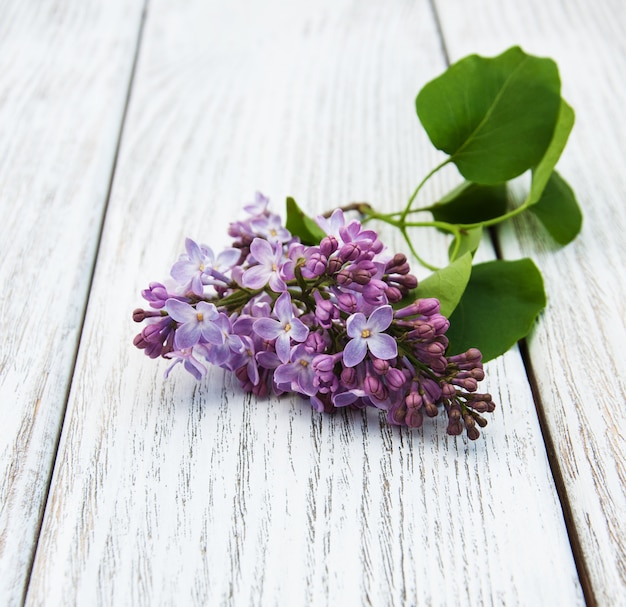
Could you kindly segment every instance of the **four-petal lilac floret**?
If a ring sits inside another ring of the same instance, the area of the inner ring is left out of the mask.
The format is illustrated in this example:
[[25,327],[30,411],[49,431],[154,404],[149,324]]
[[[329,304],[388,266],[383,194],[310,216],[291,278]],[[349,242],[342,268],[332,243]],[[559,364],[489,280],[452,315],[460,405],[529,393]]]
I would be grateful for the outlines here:
[[223,273],[229,270],[238,262],[241,252],[235,248],[228,248],[221,252],[216,258],[211,248],[205,245],[199,245],[188,237],[185,242],[186,254],[181,255],[180,259],[172,266],[171,275],[182,287],[184,292],[190,290],[197,296],[202,296],[204,292],[204,285],[210,283],[213,277],[227,284],[228,280]]
[[351,338],[344,350],[343,360],[346,367],[354,367],[364,359],[368,348],[374,356],[380,359],[388,360],[396,357],[398,352],[396,342],[391,335],[383,332],[390,326],[393,319],[393,309],[388,304],[375,309],[367,319],[363,313],[357,312],[349,317],[346,324],[347,335]]
[[304,345],[300,344],[292,349],[289,363],[281,365],[275,370],[274,375],[275,381],[279,386],[286,384],[290,385],[292,390],[311,396],[317,394],[317,388],[314,383],[315,373],[312,362],[316,354],[309,351]]
[[274,313],[278,320],[270,318],[260,318],[254,322],[253,329],[262,339],[275,340],[275,344],[276,352],[282,363],[288,363],[290,356],[292,339],[296,342],[304,342],[309,334],[309,330],[300,319],[295,316],[293,307],[289,293],[285,291],[276,301],[274,307]]
[[271,214],[270,215],[256,218],[250,221],[251,226],[255,232],[261,235],[273,244],[278,243],[286,243],[292,239],[292,235],[282,224],[280,216]]
[[243,286],[252,289],[261,289],[269,283],[270,288],[276,292],[281,292],[286,291],[287,287],[280,274],[280,270],[283,259],[283,255],[282,246],[273,247],[268,241],[260,238],[255,238],[250,245],[250,250],[257,264],[252,266],[243,273],[242,280]]
[[222,332],[213,321],[219,316],[215,304],[199,301],[195,308],[190,304],[174,299],[168,299],[165,305],[166,310],[172,319],[180,323],[175,334],[175,346],[180,350],[192,347],[200,342],[201,338],[207,342],[220,345],[225,341]]

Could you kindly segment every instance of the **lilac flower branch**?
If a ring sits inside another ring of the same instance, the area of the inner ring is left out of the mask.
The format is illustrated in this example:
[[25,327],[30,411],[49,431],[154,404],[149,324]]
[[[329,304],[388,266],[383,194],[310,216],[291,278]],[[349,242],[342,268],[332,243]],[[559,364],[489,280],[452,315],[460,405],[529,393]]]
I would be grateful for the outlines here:
[[247,221],[232,223],[229,232],[235,239],[229,251],[238,250],[238,261],[216,280],[204,276],[210,256],[207,247],[188,240],[185,253],[172,269],[173,287],[154,282],[143,293],[151,309],[134,311],[134,320],[147,323],[133,342],[149,356],[171,359],[167,374],[179,364],[198,379],[207,373],[206,363],[234,372],[244,389],[260,397],[270,393],[296,392],[309,398],[315,410],[331,412],[344,407],[376,407],[391,423],[417,428],[441,409],[448,414],[448,433],[455,434],[464,426],[469,438],[476,438],[473,402],[488,402],[492,411],[491,396],[476,394],[477,382],[465,376],[468,372],[479,378],[482,372],[480,356],[461,355],[460,364],[447,354],[448,342],[445,333],[449,326],[436,299],[421,299],[403,303],[417,284],[404,254],[388,255],[376,232],[336,211],[328,218],[319,218],[319,226],[327,233],[314,245],[302,245],[267,209],[265,197],[257,196],[258,203],[248,206],[252,215]]

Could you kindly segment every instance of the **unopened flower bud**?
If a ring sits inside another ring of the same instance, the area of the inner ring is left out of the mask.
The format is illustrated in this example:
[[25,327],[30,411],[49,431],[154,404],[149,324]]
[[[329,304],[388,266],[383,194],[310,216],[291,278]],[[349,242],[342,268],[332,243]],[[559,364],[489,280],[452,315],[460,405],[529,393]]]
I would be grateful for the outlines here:
[[337,240],[334,236],[330,235],[323,238],[320,243],[319,247],[321,254],[328,258],[337,250],[338,246]]
[[403,296],[401,291],[397,288],[393,286],[390,286],[385,289],[385,293],[389,302],[394,303],[400,302]]
[[147,316],[146,311],[140,308],[138,308],[133,311],[133,315],[132,315],[134,323],[135,322],[143,322]]
[[391,410],[388,415],[388,418],[391,423],[398,425],[403,425],[407,412],[407,408],[404,406],[400,406]]
[[327,258],[320,253],[313,253],[307,260],[305,264],[306,269],[315,277],[323,275],[327,268]]
[[412,408],[414,409],[408,409],[405,418],[405,422],[408,427],[415,428],[420,428],[423,424],[423,412],[419,409]]
[[449,399],[453,398],[456,394],[456,389],[453,385],[448,383],[444,383],[442,386],[442,393],[443,397]]
[[364,388],[366,392],[370,395],[374,395],[381,390],[382,384],[380,380],[375,376],[371,375],[367,375],[364,381]]
[[405,289],[410,290],[415,289],[418,284],[418,280],[414,275],[410,274],[405,275],[400,277],[395,278],[394,280],[397,284],[402,285]]
[[325,354],[321,354],[313,359],[313,366],[315,370],[323,373],[327,372],[331,372],[334,368],[336,361],[335,357],[330,355]]
[[358,309],[358,301],[354,295],[350,293],[342,293],[337,297],[337,301],[338,305],[341,310],[350,314],[355,313]]
[[367,375],[364,381],[364,389],[367,394],[375,398],[380,401],[384,401],[388,396],[388,392],[386,388],[382,382],[378,377],[371,375]]
[[341,286],[348,286],[352,283],[352,279],[350,271],[345,268],[336,274],[336,279],[337,283]]
[[412,390],[407,396],[405,400],[407,407],[412,409],[416,409],[421,408],[422,404],[423,404],[423,400],[420,394]]
[[367,303],[377,306],[387,304],[384,290],[386,286],[382,281],[376,280],[371,280],[368,284],[363,287],[363,297]]
[[452,379],[452,383],[462,387],[469,392],[475,392],[478,386],[477,382],[475,379],[467,377],[469,378],[460,378],[462,379],[456,378]]
[[458,420],[449,420],[448,426],[446,431],[448,435],[457,436],[461,435],[463,431],[462,423]]
[[388,370],[388,371],[385,377],[387,385],[393,390],[398,390],[404,385],[405,381],[405,377],[401,370],[393,367]]
[[339,255],[343,261],[352,261],[356,260],[361,252],[360,248],[355,242],[350,242],[343,245],[339,251]]
[[477,440],[480,436],[480,431],[475,426],[470,428],[466,428],[467,435],[470,440]]
[[363,286],[368,284],[371,279],[370,273],[366,270],[362,269],[358,269],[352,273],[352,280],[356,283]]
[[341,381],[344,386],[349,389],[352,389],[356,387],[358,379],[357,373],[355,368],[351,367],[352,368],[344,367],[341,373]]
[[380,375],[385,375],[390,368],[390,364],[388,360],[384,360],[376,358],[373,358],[372,366],[376,372]]
[[479,415],[476,415],[475,418],[476,423],[482,428],[484,428],[488,423],[486,419]]
[[339,272],[343,266],[343,261],[337,257],[333,257],[328,260],[327,269],[327,274],[332,276]]
[[439,299],[431,298],[417,299],[415,302],[399,310],[397,310],[395,314],[396,318],[402,318],[421,315],[422,316],[431,316],[432,314],[439,313],[440,305]]
[[437,416],[438,414],[438,410],[437,406],[433,403],[425,401],[424,403],[424,407],[426,411],[427,416],[432,418]]
[[392,259],[386,264],[385,269],[385,273],[390,274],[401,273],[396,269],[407,264],[407,259],[405,255],[401,253],[396,253]]
[[446,333],[449,328],[450,324],[448,319],[444,316],[440,314],[434,314],[429,317],[428,321],[434,329],[437,335],[442,335]]

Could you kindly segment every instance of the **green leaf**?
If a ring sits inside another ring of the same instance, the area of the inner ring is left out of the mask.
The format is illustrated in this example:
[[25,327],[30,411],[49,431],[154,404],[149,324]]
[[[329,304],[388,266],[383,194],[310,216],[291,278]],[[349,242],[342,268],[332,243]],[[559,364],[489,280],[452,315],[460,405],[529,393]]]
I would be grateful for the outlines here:
[[450,316],[458,304],[468,283],[472,269],[472,256],[469,252],[465,254],[446,267],[435,272],[419,283],[418,287],[411,292],[411,302],[416,299],[433,297],[439,299],[441,306],[441,313],[446,316]]
[[529,333],[540,311],[545,307],[546,301],[541,274],[530,258],[516,261],[493,261],[474,266],[469,283],[457,308],[450,318],[450,328],[447,334],[450,341],[449,352],[456,354],[473,347],[480,349],[483,355],[483,361],[488,361],[506,352],[510,347]]
[[528,209],[535,214],[554,239],[561,245],[567,244],[573,240],[581,230],[582,222],[582,214],[571,187],[555,170],[551,175],[540,199],[537,203]]
[[566,144],[574,124],[575,116],[573,109],[562,99],[557,124],[550,144],[539,164],[533,169],[531,186],[527,204],[531,205],[535,204],[539,201],[546,186],[549,180]]
[[322,239],[326,236],[325,232],[320,228],[314,220],[309,217],[302,211],[293,198],[288,197],[286,201],[286,228],[293,236],[298,236],[303,244],[308,245],[314,245],[319,244]]
[[507,200],[507,189],[505,183],[490,185],[482,185],[466,181],[449,193],[438,202],[427,209],[432,213],[434,220],[458,224],[471,224],[498,217],[506,212]]
[[[455,259],[459,258],[463,255],[468,252],[473,256],[480,244],[482,237],[483,230],[481,226],[461,231],[460,245],[458,251],[456,252]],[[453,261],[452,256],[456,242],[453,240],[449,247],[448,255],[451,261]]]
[[416,105],[418,116],[435,147],[446,152],[465,178],[476,183],[491,184],[503,182],[520,175],[540,162],[552,138],[561,105],[560,80],[556,64],[550,59],[527,55],[517,46],[496,57],[488,58],[472,55],[454,64],[440,76],[428,83],[417,96]]

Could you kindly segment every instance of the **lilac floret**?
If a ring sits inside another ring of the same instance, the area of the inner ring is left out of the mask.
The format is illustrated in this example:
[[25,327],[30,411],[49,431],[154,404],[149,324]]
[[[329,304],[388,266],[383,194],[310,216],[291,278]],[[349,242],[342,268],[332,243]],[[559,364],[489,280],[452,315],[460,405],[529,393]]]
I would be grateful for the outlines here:
[[292,349],[289,363],[281,365],[275,370],[274,375],[275,380],[279,385],[284,384],[290,384],[292,390],[311,396],[317,394],[317,389],[314,384],[315,374],[312,362],[315,355],[309,352],[304,345],[299,345]]
[[186,348],[179,350],[170,352],[164,355],[168,358],[172,358],[173,362],[167,369],[164,376],[167,378],[172,370],[177,364],[182,363],[185,369],[190,373],[198,380],[199,380],[206,374],[207,370],[205,366],[195,358],[193,348]]
[[201,339],[214,344],[222,344],[224,340],[222,333],[213,321],[219,316],[214,304],[200,301],[195,308],[190,304],[174,299],[168,299],[165,305],[165,309],[172,318],[181,324],[176,328],[175,341],[176,347],[182,350],[193,346],[199,343]]
[[261,289],[269,283],[270,288],[276,292],[281,292],[286,291],[287,287],[280,274],[283,252],[280,246],[273,247],[269,242],[260,238],[255,238],[250,245],[250,250],[257,264],[252,266],[243,273],[242,280],[243,286],[252,289]]
[[291,340],[298,342],[302,342],[306,340],[309,330],[300,319],[294,316],[293,308],[289,293],[285,292],[276,301],[274,307],[274,314],[278,320],[271,318],[261,318],[254,322],[253,329],[262,339],[275,340],[275,344],[276,352],[279,358],[284,363],[288,363],[291,350]]
[[395,358],[398,352],[396,342],[391,335],[383,332],[391,325],[393,317],[393,310],[388,304],[375,309],[367,319],[363,313],[358,312],[349,317],[346,324],[347,335],[352,339],[346,345],[343,358],[345,367],[354,367],[364,359],[368,348],[376,358],[384,360]]

